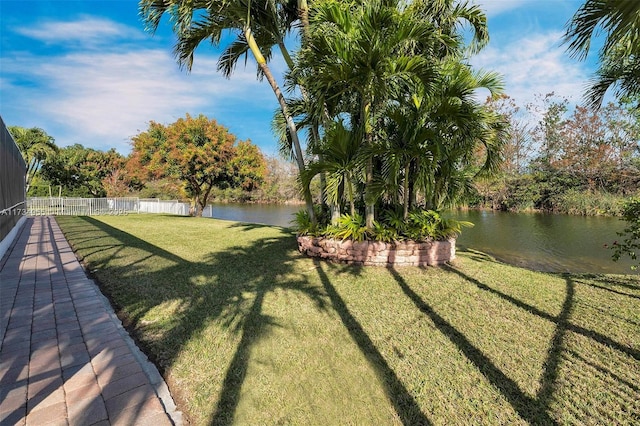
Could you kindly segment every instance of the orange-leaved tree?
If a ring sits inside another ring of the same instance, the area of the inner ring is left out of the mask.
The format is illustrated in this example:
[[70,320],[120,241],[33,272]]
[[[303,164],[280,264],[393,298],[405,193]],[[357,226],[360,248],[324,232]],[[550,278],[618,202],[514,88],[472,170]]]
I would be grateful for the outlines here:
[[267,171],[267,163],[260,149],[249,141],[239,141],[236,146],[235,155],[231,162],[234,173],[234,177],[233,181],[235,186],[239,186],[246,191],[251,191],[258,188],[264,182]]
[[[189,114],[169,125],[165,125],[151,121],[148,130],[132,137],[133,151],[130,161],[139,165],[144,179],[152,179],[173,178],[181,181],[187,195],[191,197],[197,216],[202,215],[203,208],[207,205],[213,187],[232,187],[238,180],[237,171],[233,164],[237,157],[235,144],[237,139],[228,129],[203,115],[193,118]],[[240,147],[251,142],[240,142]]]

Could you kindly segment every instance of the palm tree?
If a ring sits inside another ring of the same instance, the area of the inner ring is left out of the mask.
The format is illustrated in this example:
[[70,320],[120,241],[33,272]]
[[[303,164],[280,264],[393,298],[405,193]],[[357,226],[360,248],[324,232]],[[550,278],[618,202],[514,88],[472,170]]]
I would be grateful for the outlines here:
[[[489,72],[474,72],[466,65],[453,60],[443,61],[437,89],[428,94],[420,84],[406,95],[405,101],[391,106],[386,115],[386,143],[380,147],[386,188],[394,193],[387,194],[387,199],[394,199],[403,205],[404,218],[408,218],[409,210],[416,206],[417,192],[422,194],[428,208],[438,209],[453,206],[471,185],[471,181],[476,175],[495,171],[500,161],[501,146],[505,135],[505,124],[503,119],[475,100],[474,93],[480,88],[488,89],[494,97],[502,93],[502,80],[497,74]],[[479,151],[484,154],[483,165],[476,170],[471,170]]]
[[[435,108],[429,115],[430,122],[438,136],[432,141],[435,163],[433,172],[423,171],[424,177],[417,178],[417,182],[423,182],[427,205],[437,209],[453,206],[471,186],[472,179],[481,175],[487,175],[497,171],[502,161],[502,148],[507,136],[507,124],[503,117],[493,111],[486,105],[481,105],[475,98],[474,94],[481,88],[488,89],[494,98],[500,95],[503,89],[503,81],[497,73],[482,71],[474,72],[466,65],[451,60],[443,68],[442,78]],[[483,161],[477,171],[471,166],[479,160]],[[480,151],[484,158],[477,157]]]
[[[413,80],[419,80],[428,86],[435,81],[436,70],[430,55],[437,47],[451,40],[447,37],[439,37],[430,23],[421,20],[401,6],[401,1],[374,0],[353,5],[348,3],[322,2],[313,6],[310,13],[310,30],[307,40],[298,57],[298,66],[314,77],[308,81],[306,88],[319,105],[341,105],[348,108],[342,110],[349,114],[349,126],[362,137],[361,146],[371,149],[379,140],[379,124],[384,105],[396,93]],[[365,198],[367,227],[372,228],[375,216],[375,193],[368,193]],[[374,186],[374,158],[370,155],[366,162],[366,182],[368,190]]]
[[591,48],[591,42],[593,35],[599,31],[604,31],[606,35],[605,41],[599,52],[600,67],[585,95],[587,102],[591,107],[599,108],[607,91],[612,87],[616,87],[615,96],[628,95],[632,97],[640,96],[640,2],[629,0],[586,0],[574,15],[568,24],[564,37],[564,42],[568,44],[568,50],[573,57],[584,60]]
[[29,129],[17,126],[10,126],[8,129],[22,153],[24,160],[27,165],[26,182],[26,192],[28,192],[33,178],[40,169],[44,161],[56,154],[58,149],[54,142],[54,138],[48,135],[43,129],[37,128],[31,128]]
[[386,143],[381,144],[379,154],[383,162],[382,171],[384,184],[384,190],[388,192],[388,201],[403,205],[403,218],[407,220],[410,209],[415,201],[415,177],[417,170],[430,169],[434,162],[433,151],[428,149],[429,141],[437,139],[433,129],[429,127],[427,122],[429,117],[424,97],[414,94],[408,102],[391,106],[387,113],[386,126]]
[[341,120],[333,123],[325,133],[325,143],[318,147],[318,158],[309,164],[307,169],[302,178],[308,183],[315,176],[319,174],[326,174],[326,185],[324,189],[324,195],[329,205],[333,206],[331,218],[332,223],[336,224],[341,212],[340,207],[344,199],[349,202],[351,216],[356,214],[354,185],[363,181],[363,171],[359,155],[361,138],[351,129],[347,128]]
[[[266,78],[276,97],[285,120],[291,144],[293,156],[301,173],[305,170],[305,162],[296,126],[284,96],[268,64],[273,47],[278,47],[288,63],[292,66],[292,60],[284,44],[285,36],[293,29],[293,23],[301,16],[306,17],[307,1],[298,0],[295,8],[287,1],[263,0],[140,0],[141,15],[150,30],[156,31],[164,14],[170,15],[178,40],[174,50],[180,64],[190,70],[193,64],[195,50],[203,41],[208,41],[217,47],[227,32],[236,33],[236,38],[226,48],[219,60],[218,68],[227,78],[231,75],[239,59],[251,53],[258,65],[258,74],[260,78]],[[308,215],[315,221],[315,217],[311,195],[308,187],[303,189]]]
[[[420,19],[431,22],[438,31],[456,40],[456,44],[452,45],[455,49],[451,49],[446,45],[441,46],[441,56],[460,56],[468,53],[473,54],[477,53],[489,43],[489,38],[486,15],[478,5],[470,4],[466,1],[460,2],[456,0],[413,0],[409,6],[410,12],[414,14]],[[472,37],[467,50],[458,48],[464,45],[464,33],[460,28],[468,25],[472,31]]]

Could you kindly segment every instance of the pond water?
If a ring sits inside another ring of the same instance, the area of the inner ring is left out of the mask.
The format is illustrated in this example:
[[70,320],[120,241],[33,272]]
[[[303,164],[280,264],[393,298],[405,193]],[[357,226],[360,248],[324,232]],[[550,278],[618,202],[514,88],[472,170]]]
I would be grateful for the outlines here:
[[[449,216],[475,223],[474,228],[465,228],[457,243],[459,250],[472,249],[484,252],[506,263],[541,271],[554,272],[598,273],[629,273],[632,262],[628,259],[622,259],[618,262],[611,261],[611,251],[603,247],[619,238],[616,233],[624,228],[624,222],[616,218],[600,217],[588,217],[534,213],[517,213],[482,211],[450,211]],[[290,227],[293,214],[304,207],[299,206],[260,204],[214,204],[212,213],[215,218],[245,222]]]
[[517,213],[482,211],[464,211],[451,214],[460,220],[468,220],[476,225],[472,228],[465,228],[458,241],[458,248],[463,249],[474,249],[487,253],[504,262],[536,270],[552,272],[601,273],[630,273],[631,260],[625,258],[615,263],[611,259],[611,250],[603,247],[619,238],[616,233],[624,228],[625,222],[617,218],[603,217],[590,217],[533,213]]
[[242,222],[264,224],[285,227],[293,227],[291,222],[295,213],[305,207],[298,205],[263,204],[251,204],[229,203],[227,204],[212,204],[213,217],[219,219],[229,220]]

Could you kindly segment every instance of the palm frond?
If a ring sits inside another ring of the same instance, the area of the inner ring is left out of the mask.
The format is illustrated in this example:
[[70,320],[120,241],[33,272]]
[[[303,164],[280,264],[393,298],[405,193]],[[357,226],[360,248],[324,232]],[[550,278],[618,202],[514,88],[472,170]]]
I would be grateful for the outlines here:
[[246,66],[249,51],[249,47],[244,34],[240,34],[237,39],[232,42],[222,53],[218,61],[217,69],[228,79],[233,73],[237,64],[237,61],[244,56]]
[[606,52],[614,48],[621,39],[628,38],[629,42],[629,54],[640,51],[640,2],[620,0],[586,0],[574,15],[567,25],[563,40],[568,46],[568,50],[573,57],[584,59],[591,48],[591,40],[598,30],[602,30],[606,35],[606,40],[600,52]]
[[595,109],[599,108],[602,104],[605,95],[608,90],[614,88],[614,93],[617,97],[628,96],[633,97],[640,96],[640,55],[632,56],[624,56],[624,49],[616,49],[601,64],[595,75],[591,80],[589,85],[585,92],[585,99],[588,106]]

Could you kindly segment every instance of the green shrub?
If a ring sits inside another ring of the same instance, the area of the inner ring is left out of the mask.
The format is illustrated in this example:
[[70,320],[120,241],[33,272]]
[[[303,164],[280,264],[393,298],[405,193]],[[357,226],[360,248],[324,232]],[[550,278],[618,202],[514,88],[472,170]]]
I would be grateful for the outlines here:
[[554,197],[553,198],[554,211],[558,213],[591,216],[605,215],[610,216],[616,216],[621,214],[622,197],[605,192],[595,191],[582,191],[574,189],[570,189],[565,192]]
[[343,240],[348,239],[359,241],[370,239],[377,241],[388,242],[403,240],[423,241],[428,240],[445,240],[459,235],[464,227],[474,226],[469,222],[443,218],[437,211],[419,209],[411,210],[406,221],[403,217],[402,208],[389,208],[381,212],[379,221],[374,221],[372,229],[367,229],[363,216],[357,213],[355,215],[343,214],[336,225],[330,225],[328,215],[316,205],[316,216],[318,220],[317,224],[312,223],[305,209],[296,213],[292,223],[296,228],[299,235],[324,236]]
[[430,210],[415,210],[409,213],[405,234],[410,239],[418,241],[430,238],[437,239],[441,239],[441,236],[439,232],[439,226],[441,222],[441,217],[437,212]]
[[443,218],[441,223],[439,231],[442,236],[442,239],[445,239],[457,237],[462,233],[462,228],[467,227],[472,227],[475,225],[471,222],[467,221],[460,221],[455,219],[447,218]]
[[340,218],[337,225],[333,226],[327,226],[325,234],[328,236],[344,240],[349,239],[356,241],[363,241],[367,236],[367,230],[364,219],[362,216],[356,213],[355,215],[344,214]]
[[314,208],[316,219],[316,223],[312,222],[306,209],[302,209],[295,213],[294,217],[290,222],[294,227],[299,235],[307,235],[318,236],[323,235],[326,230],[329,219],[328,212],[323,210],[321,205],[315,205]]
[[[638,255],[640,251],[640,197],[635,197],[625,203],[622,210],[622,217],[627,222],[627,226],[624,231],[617,234],[625,239],[620,242],[616,240],[610,248],[613,250],[612,260],[617,261],[623,256],[628,256],[634,261],[638,260]],[[637,270],[640,264],[631,266],[631,270]]]
[[398,231],[394,227],[386,226],[378,221],[374,221],[374,226],[372,232],[374,240],[384,242],[391,242],[400,239],[400,235]]
[[293,220],[291,222],[296,229],[299,235],[317,235],[318,233],[319,227],[317,223],[315,225],[312,221],[308,213],[304,208],[295,213]]

